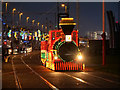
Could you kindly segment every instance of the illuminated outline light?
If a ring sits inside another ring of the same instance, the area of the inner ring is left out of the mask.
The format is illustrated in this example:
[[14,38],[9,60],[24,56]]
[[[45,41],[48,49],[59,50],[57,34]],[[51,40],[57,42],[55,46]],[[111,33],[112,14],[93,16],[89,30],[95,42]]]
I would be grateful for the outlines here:
[[62,20],[73,20],[73,18],[62,18]]
[[65,35],[65,41],[67,42],[71,42],[72,40],[72,39],[71,35]]
[[76,23],[61,23],[58,25],[76,25]]

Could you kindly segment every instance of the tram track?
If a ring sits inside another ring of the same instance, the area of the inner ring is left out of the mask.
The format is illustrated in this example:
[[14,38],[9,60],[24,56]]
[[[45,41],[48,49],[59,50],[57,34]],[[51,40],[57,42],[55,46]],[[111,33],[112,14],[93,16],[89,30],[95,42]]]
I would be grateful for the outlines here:
[[11,61],[13,71],[14,75],[15,82],[17,89],[22,90],[22,87],[18,77],[16,73],[16,71],[13,60],[15,57],[13,57]]
[[78,81],[88,85],[93,87],[95,88],[99,87],[95,85],[86,81],[82,79],[69,74],[65,73],[62,73]]
[[[85,84],[87,86],[88,84],[88,87],[95,88],[100,88],[98,87],[102,88],[104,87],[104,88],[107,86],[101,86],[102,84],[99,86],[99,84],[97,85],[96,83],[92,83],[91,81],[87,79],[86,81],[86,79],[81,77],[78,75],[77,75],[70,73],[64,72],[60,72],[60,76],[61,75],[65,74],[63,75],[73,79],[73,81],[79,81],[81,84],[80,84],[77,82],[78,86],[79,85]],[[19,57],[21,61],[25,66],[26,67],[31,70],[33,74],[34,74],[38,77],[42,79],[50,88],[55,90],[59,90],[60,87],[55,83],[53,82],[48,78],[46,78],[42,75],[39,75],[41,74],[27,64],[27,62],[25,62],[23,57],[25,57],[23,55]],[[87,75],[88,77],[88,75],[99,80],[103,81],[104,83],[104,81],[115,84],[120,84],[120,83],[118,83],[112,80],[110,80],[106,78],[101,77],[93,74],[93,75],[89,73],[85,72],[80,72],[81,75]],[[18,76],[17,77],[16,72],[13,60],[12,61],[12,65],[14,72],[14,76],[17,83],[16,84],[17,88],[20,88],[21,90],[22,86],[20,84]],[[71,84],[74,82],[70,82]]]
[[45,81],[45,82],[51,89],[56,90],[60,90],[58,88],[49,82],[49,81],[44,78],[39,74],[35,71],[27,64],[26,64],[22,58],[21,59],[21,60],[23,63],[24,64],[36,75],[40,77],[41,79]]
[[[86,84],[95,88],[97,87],[97,86],[82,79],[68,74],[66,73],[62,73],[61,71],[61,74],[63,74],[78,81],[82,83]],[[31,70],[33,71],[31,72],[33,72],[38,76],[42,78],[51,88],[52,86],[52,89],[54,89],[58,90],[59,89],[54,86],[48,83],[49,82],[45,79],[39,74],[34,70],[27,64],[25,62],[21,57],[22,62]]]
[[108,82],[113,83],[120,85],[120,83],[112,80],[108,79],[95,75],[90,74],[86,72],[82,72],[82,74],[91,76],[97,78],[101,79]]

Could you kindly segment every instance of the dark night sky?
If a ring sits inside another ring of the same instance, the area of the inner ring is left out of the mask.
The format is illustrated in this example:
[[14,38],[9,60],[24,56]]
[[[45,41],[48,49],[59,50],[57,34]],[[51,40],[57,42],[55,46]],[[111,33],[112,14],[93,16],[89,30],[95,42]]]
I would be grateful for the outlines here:
[[[24,13],[24,15],[22,17],[22,24],[24,25],[26,21],[25,20],[27,19],[24,19],[28,16],[30,17],[29,24],[31,24],[31,20],[35,19],[35,23],[38,22],[42,23],[40,24],[45,24],[46,22],[46,16],[48,19],[48,21],[52,21],[53,25],[54,24],[58,22],[54,20],[56,19],[57,20],[56,16],[54,16],[56,15],[51,13],[56,13],[57,9],[57,3],[55,2],[8,2],[8,12],[12,12],[12,9],[15,8],[17,9],[17,12],[20,11]],[[100,2],[79,2],[79,34],[80,36],[84,36],[85,35],[87,31],[99,31],[101,30],[102,32],[102,3]],[[116,2],[106,2],[105,4],[105,8],[106,12],[108,10],[112,10],[115,17],[115,21],[118,21],[118,3]],[[71,18],[72,16],[75,20],[76,23],[76,2],[71,2],[69,3],[70,7],[69,12]],[[9,14],[7,18],[8,22],[10,22],[12,17],[11,18],[11,14]],[[106,19],[106,31],[110,31],[107,29],[109,29],[108,27],[107,16]],[[15,15],[15,23],[19,22],[18,21],[18,15]],[[3,13],[5,10],[5,3],[3,3]],[[45,14],[45,12],[49,12],[49,14]]]

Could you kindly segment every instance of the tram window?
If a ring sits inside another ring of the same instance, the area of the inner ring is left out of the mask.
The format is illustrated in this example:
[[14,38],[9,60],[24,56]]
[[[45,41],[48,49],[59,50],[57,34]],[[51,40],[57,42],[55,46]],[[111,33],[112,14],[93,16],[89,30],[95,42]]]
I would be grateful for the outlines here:
[[73,32],[73,40],[77,41],[76,40],[76,32]]
[[52,40],[55,40],[55,32],[52,32]]
[[60,32],[57,32],[56,35],[56,37],[59,37],[60,36]]

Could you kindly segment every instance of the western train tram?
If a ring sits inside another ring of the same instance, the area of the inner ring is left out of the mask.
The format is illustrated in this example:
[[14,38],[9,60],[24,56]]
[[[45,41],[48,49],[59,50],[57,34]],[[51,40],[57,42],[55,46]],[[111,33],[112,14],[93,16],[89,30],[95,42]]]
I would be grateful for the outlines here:
[[59,71],[74,71],[83,70],[83,62],[82,55],[79,49],[78,48],[78,30],[73,30],[73,29],[76,24],[73,20],[73,18],[62,18],[59,24],[61,27],[61,29],[57,30],[50,30],[48,35],[47,35],[45,40],[41,41],[41,61],[44,66],[52,70]]

